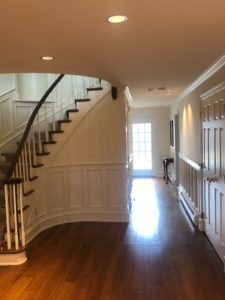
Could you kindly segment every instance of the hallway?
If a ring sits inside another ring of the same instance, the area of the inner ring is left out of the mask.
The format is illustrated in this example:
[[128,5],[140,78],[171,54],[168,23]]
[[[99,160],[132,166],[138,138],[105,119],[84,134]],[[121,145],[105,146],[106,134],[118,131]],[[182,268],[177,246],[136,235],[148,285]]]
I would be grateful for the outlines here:
[[133,186],[133,204],[130,224],[120,223],[109,223],[85,222],[61,225],[47,230],[38,235],[28,246],[28,262],[20,267],[0,267],[0,300],[33,299],[50,300],[81,300],[155,300],[193,300],[214,300],[225,299],[225,277],[222,264],[206,237],[194,228],[178,201],[171,185],[166,185],[163,179],[135,179]]

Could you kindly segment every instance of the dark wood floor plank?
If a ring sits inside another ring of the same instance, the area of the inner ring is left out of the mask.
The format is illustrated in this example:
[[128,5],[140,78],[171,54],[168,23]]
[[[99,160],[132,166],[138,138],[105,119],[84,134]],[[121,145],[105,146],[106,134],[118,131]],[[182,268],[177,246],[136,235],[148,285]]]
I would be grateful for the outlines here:
[[109,223],[87,222],[74,223],[57,226],[40,233],[28,246],[28,262],[21,266],[0,268],[0,300],[119,300],[220,300],[225,299],[225,277],[222,264],[212,246],[204,235],[197,230],[186,216],[171,185],[166,185],[164,181],[159,179],[145,179],[134,182],[138,191],[136,191],[130,223]]

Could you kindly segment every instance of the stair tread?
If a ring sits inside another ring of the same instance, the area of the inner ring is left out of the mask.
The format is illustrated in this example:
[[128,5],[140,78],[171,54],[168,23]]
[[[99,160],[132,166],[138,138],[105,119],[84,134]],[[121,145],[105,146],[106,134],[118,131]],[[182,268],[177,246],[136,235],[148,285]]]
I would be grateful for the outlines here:
[[[10,232],[13,233],[15,232],[15,229],[14,228],[10,228]],[[21,223],[18,223],[17,225],[19,230],[21,227]],[[7,230],[6,226],[5,228],[4,226],[3,232],[5,233]]]
[[36,155],[39,156],[45,156],[50,154],[50,152],[37,152]]
[[90,91],[98,91],[103,90],[103,87],[91,87],[93,88],[88,88],[85,90]]
[[[4,209],[4,211],[1,212],[1,216],[3,216],[4,216],[4,221],[5,219],[5,208],[6,207],[2,206],[1,209]],[[24,205],[23,210],[23,211],[27,210],[30,206],[31,205],[26,204],[28,205]],[[22,210],[18,209],[18,213],[21,213],[21,211]],[[0,218],[1,222],[2,220],[0,216]]]
[[50,134],[55,133],[63,133],[65,131],[61,130],[50,130],[49,132]]
[[12,244],[12,249],[8,250],[7,247],[7,246],[6,242],[5,242],[1,244],[0,249],[0,254],[14,254],[22,252],[26,250],[26,245],[25,247],[21,246],[20,247],[18,250],[14,249],[13,249],[15,246],[13,242]]
[[75,99],[75,103],[78,102],[89,102],[90,100],[90,98],[77,98],[79,99]]
[[[31,206],[29,205],[24,205],[23,210],[24,211],[25,211]],[[21,212],[21,210],[19,208],[18,211],[19,215]]]
[[61,119],[63,120],[58,120],[58,123],[70,123],[72,121],[69,119]]
[[26,192],[23,192],[23,196],[27,197],[28,196],[34,192],[36,190],[32,189]]
[[55,144],[58,142],[56,141],[42,141],[43,146],[44,145]]
[[40,163],[38,164],[34,164],[33,163],[32,168],[38,168],[44,166],[44,164]]
[[66,113],[71,112],[78,112],[80,110],[76,108],[73,109],[68,109],[66,112]]
[[29,181],[33,181],[39,178],[38,176],[32,176],[34,177],[30,177],[29,180]]

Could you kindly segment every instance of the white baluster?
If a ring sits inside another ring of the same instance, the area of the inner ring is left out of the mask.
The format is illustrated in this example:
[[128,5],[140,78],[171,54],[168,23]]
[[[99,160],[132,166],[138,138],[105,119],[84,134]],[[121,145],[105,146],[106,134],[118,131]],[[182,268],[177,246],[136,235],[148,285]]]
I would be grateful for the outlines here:
[[28,156],[27,141],[24,145],[24,156],[25,164],[26,178],[27,182],[29,179],[29,169],[28,160]]
[[15,238],[15,249],[18,250],[19,248],[19,243],[18,226],[18,222],[17,213],[18,215],[17,208],[17,201],[16,188],[16,184],[13,184],[13,198],[14,214],[14,222]]
[[22,168],[21,155],[20,156],[18,160],[19,170],[20,177],[23,178],[23,172]]
[[5,184],[4,187],[5,201],[6,217],[6,235],[7,245],[7,249],[11,250],[11,236],[10,221],[10,217],[9,202],[10,204],[9,200],[8,185]]
[[42,153],[42,148],[41,137],[40,124],[40,120],[39,111],[37,114],[37,123],[38,137],[38,152],[41,153]]
[[44,106],[45,120],[45,140],[48,141],[49,141],[49,137],[48,122],[48,118],[47,105],[45,101]]
[[23,206],[23,197],[22,186],[20,183],[18,187],[19,189],[19,200],[20,206],[21,216],[20,214],[21,218],[21,239],[22,245],[24,248],[25,244],[25,237],[24,222]]
[[85,85],[85,81],[83,76],[82,78],[82,98],[85,98],[85,91],[84,93]]
[[29,167],[29,177],[32,178],[33,176],[32,160],[31,144],[31,139],[29,138],[27,142],[28,151]]
[[52,124],[52,130],[55,131],[56,130],[55,117],[55,102],[52,102],[52,122],[53,126]]
[[24,148],[21,153],[22,167],[23,177],[24,181],[27,181],[26,166],[25,161]]
[[35,138],[34,125],[32,125],[32,143],[33,157],[33,164],[36,165],[37,163],[36,148],[35,142]]

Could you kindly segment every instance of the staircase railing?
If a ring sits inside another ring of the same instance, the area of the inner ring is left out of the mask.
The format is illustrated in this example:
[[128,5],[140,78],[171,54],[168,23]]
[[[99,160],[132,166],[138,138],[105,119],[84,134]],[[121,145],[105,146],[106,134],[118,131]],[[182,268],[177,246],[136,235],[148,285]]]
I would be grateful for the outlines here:
[[[48,154],[45,150],[44,145],[56,143],[52,138],[52,133],[61,133],[60,124],[64,122],[70,122],[68,112],[77,112],[76,101],[89,101],[87,94],[89,90],[95,90],[100,88],[102,81],[92,78],[60,74],[54,81],[38,103],[34,109],[29,119],[22,137],[18,143],[18,147],[16,153],[12,155],[11,163],[7,170],[5,178],[3,182],[3,190],[4,198],[2,202],[5,208],[5,228],[3,231],[3,243],[0,244],[0,254],[15,251],[22,251],[26,245],[25,238],[24,218],[23,213],[24,209],[23,196],[25,193],[25,183],[37,179],[33,174],[33,169],[42,165],[40,157]],[[99,87],[95,87],[98,82]],[[6,156],[11,154],[5,154]]]
[[8,170],[7,175],[6,175],[8,179],[12,177],[15,167],[24,148],[33,123],[40,109],[46,100],[47,98],[54,89],[64,76],[64,74],[60,74],[58,77],[49,88],[45,93],[36,106],[31,115],[26,127],[25,131],[19,144],[15,155],[13,158],[11,165]]

